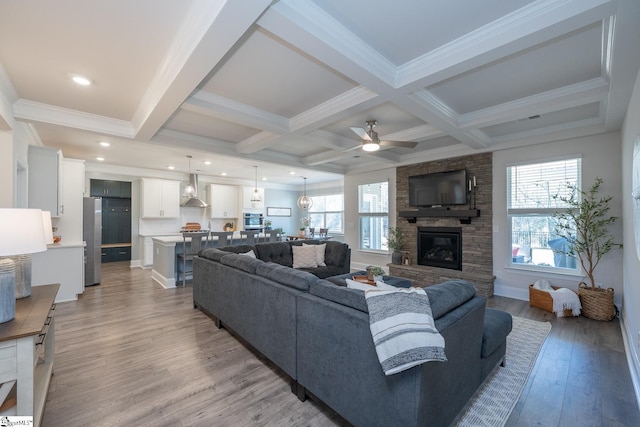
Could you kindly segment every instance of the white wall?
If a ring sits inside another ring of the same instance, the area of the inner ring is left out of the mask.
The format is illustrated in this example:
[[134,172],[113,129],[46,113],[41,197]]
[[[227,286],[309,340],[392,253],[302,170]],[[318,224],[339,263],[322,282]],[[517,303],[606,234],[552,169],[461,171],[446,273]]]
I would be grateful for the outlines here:
[[[621,143],[619,133],[605,134],[566,140],[528,147],[498,151],[494,152],[493,163],[493,238],[494,254],[495,294],[524,300],[528,300],[528,285],[540,278],[547,279],[554,285],[577,290],[580,282],[584,280],[584,276],[577,276],[525,271],[507,266],[511,252],[506,211],[506,167],[511,164],[520,163],[525,159],[533,162],[571,155],[578,155],[582,157],[582,180],[583,186],[591,185],[596,177],[602,177],[604,181],[601,187],[602,194],[612,195],[610,215],[620,217],[622,212],[622,199],[620,151]],[[615,302],[619,307],[622,303],[622,250],[614,250],[603,257],[595,272],[596,282],[605,287],[613,287],[615,294]],[[622,220],[620,219],[609,229],[616,237],[616,242],[622,242]]]
[[396,222],[396,168],[390,168],[371,172],[344,176],[345,232],[344,240],[351,249],[351,265],[353,269],[362,269],[369,265],[376,265],[387,269],[386,265],[391,262],[391,255],[386,253],[382,254],[360,250],[359,239],[358,196],[358,186],[363,184],[388,181],[389,185],[389,226],[395,226]]
[[640,332],[640,312],[638,308],[640,301],[640,253],[636,250],[634,219],[634,205],[630,196],[632,192],[632,162],[635,144],[640,136],[640,91],[640,74],[637,79],[622,131],[622,179],[623,209],[624,244],[623,263],[623,279],[624,305],[622,313],[623,326],[629,348],[629,353],[632,361],[631,368],[636,387],[636,395],[640,396],[640,343],[638,339]]

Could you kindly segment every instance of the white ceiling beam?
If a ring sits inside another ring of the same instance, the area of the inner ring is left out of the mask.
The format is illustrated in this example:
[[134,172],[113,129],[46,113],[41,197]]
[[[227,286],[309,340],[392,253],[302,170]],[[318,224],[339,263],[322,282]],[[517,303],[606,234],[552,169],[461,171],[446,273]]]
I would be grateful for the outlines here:
[[122,137],[131,138],[135,137],[135,130],[131,123],[127,121],[101,116],[95,114],[44,104],[37,102],[20,99],[13,105],[14,115],[16,119],[58,125],[71,128]]
[[181,28],[181,32],[175,40],[158,72],[149,85],[133,117],[132,122],[136,129],[136,135],[139,140],[150,140],[153,136],[216,65],[220,61],[271,3],[271,0],[248,0],[240,2],[211,0],[195,0]]
[[234,122],[245,126],[278,134],[289,133],[289,124],[286,118],[215,94],[203,91],[198,91],[180,106],[184,110],[207,116]]
[[468,129],[479,128],[521,119],[535,115],[556,111],[600,101],[606,97],[609,89],[609,83],[600,77],[588,81],[575,84],[490,107],[462,115],[458,118],[458,124],[461,129]]
[[236,152],[243,154],[249,154],[254,153],[273,146],[273,142],[280,139],[281,135],[272,133],[271,132],[263,131],[236,144]]
[[613,0],[539,0],[531,3],[515,11],[413,60],[399,67],[395,87],[414,91],[426,87],[528,48],[548,41],[613,15],[616,11],[617,2]]
[[378,136],[381,140],[398,141],[406,141],[423,140],[428,138],[432,138],[444,135],[442,131],[433,127],[429,125],[423,125],[403,130],[382,136]]

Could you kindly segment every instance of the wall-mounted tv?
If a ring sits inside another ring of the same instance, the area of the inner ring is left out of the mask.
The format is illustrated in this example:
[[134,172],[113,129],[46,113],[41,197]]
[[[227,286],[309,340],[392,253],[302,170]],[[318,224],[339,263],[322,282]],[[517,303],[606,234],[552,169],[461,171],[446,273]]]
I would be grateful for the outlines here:
[[409,205],[412,207],[428,207],[467,204],[467,188],[466,169],[428,174],[409,177]]

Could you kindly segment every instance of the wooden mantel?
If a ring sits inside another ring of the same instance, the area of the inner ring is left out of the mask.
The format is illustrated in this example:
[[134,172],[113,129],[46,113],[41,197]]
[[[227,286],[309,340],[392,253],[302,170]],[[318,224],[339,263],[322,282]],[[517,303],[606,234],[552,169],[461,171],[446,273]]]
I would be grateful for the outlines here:
[[422,208],[422,209],[402,211],[399,212],[399,216],[407,219],[408,223],[416,223],[417,218],[430,217],[442,217],[459,218],[461,224],[469,224],[472,218],[480,216],[480,209],[457,209],[435,208]]

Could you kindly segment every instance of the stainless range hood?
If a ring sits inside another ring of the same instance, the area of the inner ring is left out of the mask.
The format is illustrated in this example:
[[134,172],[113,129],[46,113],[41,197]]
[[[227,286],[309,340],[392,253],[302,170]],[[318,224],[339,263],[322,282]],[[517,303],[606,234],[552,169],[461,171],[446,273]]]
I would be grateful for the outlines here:
[[189,185],[193,187],[194,191],[193,196],[189,198],[180,205],[186,207],[192,207],[205,208],[209,205],[202,200],[198,198],[197,194],[198,184],[198,178],[196,174],[190,174],[189,179]]

